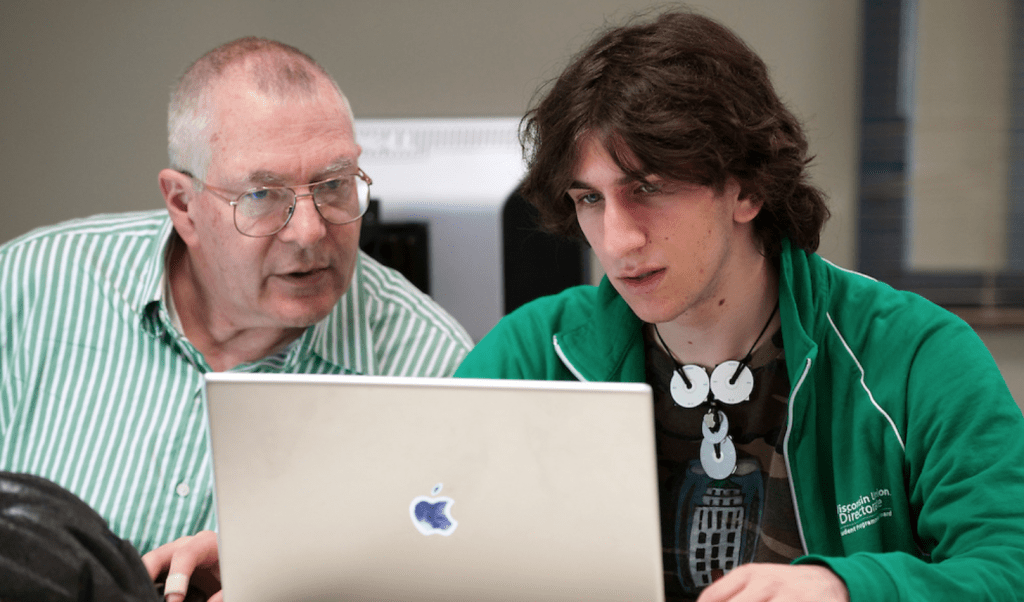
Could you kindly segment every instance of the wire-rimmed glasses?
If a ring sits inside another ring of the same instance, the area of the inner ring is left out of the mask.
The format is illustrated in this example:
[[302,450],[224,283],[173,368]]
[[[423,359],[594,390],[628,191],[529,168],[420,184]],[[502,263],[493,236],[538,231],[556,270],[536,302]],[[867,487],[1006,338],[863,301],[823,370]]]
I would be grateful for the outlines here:
[[300,194],[289,186],[264,186],[247,190],[233,199],[222,194],[219,190],[186,172],[181,172],[197,181],[217,197],[228,202],[233,208],[235,228],[243,235],[253,237],[271,236],[282,230],[289,222],[294,212],[298,197],[310,196],[319,214],[326,222],[336,225],[348,224],[361,218],[369,207],[371,178],[360,169],[356,172],[305,185],[309,192]]

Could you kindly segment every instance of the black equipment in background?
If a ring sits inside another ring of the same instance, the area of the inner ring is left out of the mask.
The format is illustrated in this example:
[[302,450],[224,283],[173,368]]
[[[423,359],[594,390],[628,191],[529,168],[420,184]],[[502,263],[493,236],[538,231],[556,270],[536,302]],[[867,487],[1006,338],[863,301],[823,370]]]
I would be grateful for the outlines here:
[[360,238],[360,248],[382,264],[397,270],[425,294],[431,294],[429,264],[429,237],[427,222],[381,222],[379,218],[379,200],[371,198],[369,207],[362,219]]
[[566,288],[586,282],[587,253],[585,243],[550,234],[542,231],[537,224],[538,211],[515,191],[506,202],[502,214],[505,314],[509,313],[523,304],[542,296],[558,293]]

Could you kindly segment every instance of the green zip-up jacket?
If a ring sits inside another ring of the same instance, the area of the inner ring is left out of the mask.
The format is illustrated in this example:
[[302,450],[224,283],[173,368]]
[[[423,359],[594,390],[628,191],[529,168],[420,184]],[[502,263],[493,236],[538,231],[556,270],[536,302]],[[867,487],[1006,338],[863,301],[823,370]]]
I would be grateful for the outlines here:
[[[791,389],[784,449],[805,555],[795,562],[826,564],[846,582],[852,602],[921,601],[1024,601],[1024,420],[990,354],[968,324],[915,294],[899,291],[865,276],[839,268],[816,255],[790,248],[787,240],[780,261],[780,306],[783,339]],[[581,286],[529,303],[504,318],[470,353],[455,376],[486,378],[644,382],[645,370],[642,324],[605,278],[599,287]]]

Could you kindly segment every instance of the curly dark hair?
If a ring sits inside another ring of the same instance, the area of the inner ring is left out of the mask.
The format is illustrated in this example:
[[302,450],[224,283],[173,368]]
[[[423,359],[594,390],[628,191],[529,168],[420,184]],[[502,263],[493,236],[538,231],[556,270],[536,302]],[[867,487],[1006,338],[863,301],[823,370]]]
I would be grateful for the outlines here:
[[721,192],[730,176],[741,185],[741,198],[753,198],[763,205],[753,224],[766,257],[777,257],[783,237],[789,237],[794,245],[812,253],[818,246],[822,227],[829,214],[822,192],[808,182],[806,168],[811,159],[800,123],[776,95],[764,63],[743,41],[723,25],[696,13],[673,11],[608,30],[576,57],[523,119],[522,141],[529,168],[520,193],[539,210],[541,224],[547,231],[581,237],[573,203],[566,197],[579,159],[580,142],[591,135],[600,140],[623,172],[637,179],[655,174],[664,178],[710,186]]

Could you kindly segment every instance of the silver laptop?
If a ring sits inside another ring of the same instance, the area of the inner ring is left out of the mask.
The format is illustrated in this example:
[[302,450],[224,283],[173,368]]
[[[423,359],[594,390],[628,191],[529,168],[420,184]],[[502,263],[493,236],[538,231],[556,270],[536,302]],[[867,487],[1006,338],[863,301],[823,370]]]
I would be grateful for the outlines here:
[[402,602],[593,601],[659,601],[664,599],[651,393],[648,385],[566,383],[530,381],[290,375],[209,374],[206,385],[216,491],[222,585],[228,602],[341,600]]

